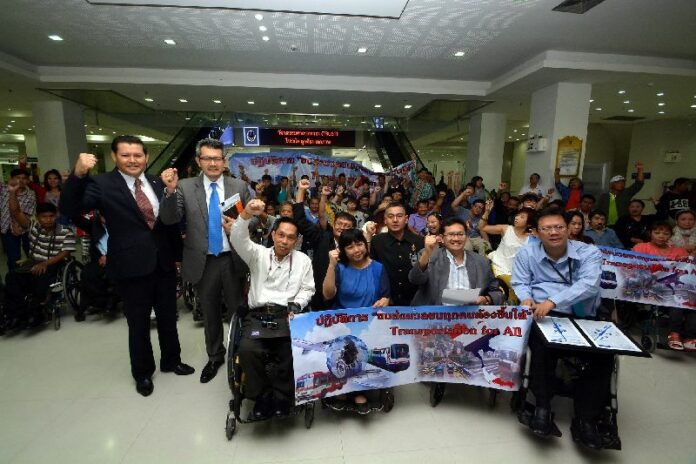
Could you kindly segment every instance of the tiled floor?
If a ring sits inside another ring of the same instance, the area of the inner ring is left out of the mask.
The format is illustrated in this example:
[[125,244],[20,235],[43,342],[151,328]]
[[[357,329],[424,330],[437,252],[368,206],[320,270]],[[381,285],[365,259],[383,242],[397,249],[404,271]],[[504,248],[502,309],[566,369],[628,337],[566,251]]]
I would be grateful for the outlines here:
[[0,463],[216,463],[295,462],[325,464],[400,463],[558,463],[569,464],[577,462],[696,463],[696,356],[659,351],[653,359],[622,358],[620,380],[620,430],[624,451],[587,452],[574,446],[569,433],[569,401],[557,399],[558,422],[565,437],[547,442],[537,440],[518,424],[508,407],[509,395],[501,394],[496,408],[489,409],[485,391],[461,386],[449,387],[441,404],[436,409],[428,405],[428,390],[423,384],[396,388],[396,406],[390,414],[378,413],[364,417],[338,415],[318,408],[313,428],[306,431],[301,418],[240,426],[232,442],[225,439],[224,424],[230,394],[223,371],[210,383],[202,386],[197,377],[206,360],[201,327],[192,322],[189,312],[182,312],[179,328],[184,360],[197,368],[197,374],[187,377],[157,373],[154,378],[155,392],[147,399],[137,394],[129,373],[125,319],[106,320],[93,315],[80,325],[67,315],[59,332],[48,328],[33,334],[23,333],[0,338]]

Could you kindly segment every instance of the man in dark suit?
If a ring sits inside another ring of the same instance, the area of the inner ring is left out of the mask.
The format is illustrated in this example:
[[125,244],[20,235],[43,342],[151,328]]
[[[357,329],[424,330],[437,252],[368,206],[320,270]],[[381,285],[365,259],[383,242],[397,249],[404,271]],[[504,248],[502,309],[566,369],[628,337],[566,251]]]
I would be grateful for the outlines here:
[[173,372],[178,375],[189,375],[195,372],[193,368],[181,362],[179,341],[176,324],[176,271],[175,262],[181,259],[181,239],[177,225],[166,226],[158,219],[159,197],[164,192],[164,185],[158,178],[144,173],[148,161],[147,150],[140,138],[125,135],[116,137],[111,143],[111,155],[116,167],[113,171],[92,177],[87,174],[98,162],[94,154],[80,153],[73,172],[63,187],[60,202],[60,210],[70,218],[97,209],[104,216],[109,228],[107,259],[107,276],[115,281],[117,290],[122,298],[129,329],[129,348],[132,374],[136,382],[136,389],[142,396],[150,396],[154,387],[151,379],[156,367],[150,340],[150,312],[153,307],[157,318],[157,329],[161,352],[160,367],[161,372]]
[[[186,233],[183,252],[182,279],[195,285],[204,315],[205,338],[208,361],[201,373],[200,381],[205,384],[214,378],[220,366],[224,364],[225,354],[221,298],[222,294],[228,312],[235,311],[241,301],[243,284],[242,280],[247,271],[247,266],[239,257],[223,232],[220,204],[237,193],[244,207],[251,198],[246,182],[230,177],[223,176],[225,161],[223,144],[218,140],[207,138],[199,141],[196,147],[196,161],[202,172],[201,176],[179,180],[176,168],[170,168],[163,171],[161,177],[166,187],[160,206],[160,218],[164,224],[177,224],[186,216]],[[219,233],[211,233],[215,228]]]

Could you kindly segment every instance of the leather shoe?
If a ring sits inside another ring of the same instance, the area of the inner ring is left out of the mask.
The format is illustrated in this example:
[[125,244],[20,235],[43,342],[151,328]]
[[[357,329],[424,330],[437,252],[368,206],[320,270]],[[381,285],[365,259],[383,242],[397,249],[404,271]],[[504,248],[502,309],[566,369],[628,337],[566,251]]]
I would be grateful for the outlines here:
[[598,432],[597,425],[595,422],[586,420],[578,419],[577,417],[572,419],[571,428],[571,433],[574,440],[575,441],[591,449],[596,450],[602,449],[602,439]]
[[172,372],[178,375],[190,375],[196,372],[194,368],[184,363],[180,362],[180,363],[171,368],[160,368],[161,372],[166,373]]
[[209,361],[204,367],[201,373],[200,380],[201,383],[207,383],[213,379],[216,375],[219,368],[225,363],[221,361]]
[[151,395],[154,389],[154,384],[150,378],[146,378],[141,380],[136,380],[136,391],[140,394],[145,397]]
[[541,437],[546,437],[551,435],[552,425],[552,416],[551,411],[544,408],[537,407],[531,420],[529,426],[534,434]]

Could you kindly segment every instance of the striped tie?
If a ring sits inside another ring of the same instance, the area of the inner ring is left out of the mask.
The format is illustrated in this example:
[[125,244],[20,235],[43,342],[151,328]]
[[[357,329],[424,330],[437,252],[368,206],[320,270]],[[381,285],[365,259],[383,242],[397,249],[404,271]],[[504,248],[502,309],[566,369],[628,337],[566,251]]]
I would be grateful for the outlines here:
[[135,196],[136,202],[148,225],[150,229],[153,229],[155,224],[155,218],[154,211],[152,205],[143,191],[141,185],[142,183],[140,179],[136,177],[135,184]]

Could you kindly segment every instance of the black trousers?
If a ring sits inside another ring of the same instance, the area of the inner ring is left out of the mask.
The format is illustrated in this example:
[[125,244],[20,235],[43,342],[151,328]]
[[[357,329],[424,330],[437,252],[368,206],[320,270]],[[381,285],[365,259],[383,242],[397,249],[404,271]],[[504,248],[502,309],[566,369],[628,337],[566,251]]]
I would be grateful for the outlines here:
[[175,271],[167,272],[157,271],[146,276],[130,279],[116,280],[117,290],[124,303],[124,312],[129,326],[129,347],[132,375],[138,381],[152,376],[156,367],[150,337],[150,315],[153,308],[157,319],[157,329],[161,354],[160,361],[160,368],[168,369],[174,367],[181,362],[176,316],[176,275]]
[[238,353],[243,372],[246,374],[245,397],[251,399],[255,399],[264,393],[271,393],[275,399],[286,401],[294,404],[294,374],[290,337],[268,338],[254,338],[243,336],[240,342]]
[[579,377],[573,386],[573,393],[575,416],[584,420],[594,420],[600,415],[608,403],[610,396],[610,381],[614,363],[613,354],[583,352],[574,350],[565,350],[545,347],[540,335],[535,331],[531,331],[529,341],[532,359],[530,369],[530,389],[534,395],[537,407],[551,409],[551,400],[555,394],[556,376],[556,367],[559,359],[565,357],[575,357],[586,367],[579,373]]
[[[47,301],[50,285],[56,281],[58,269],[58,265],[53,265],[48,267],[44,274],[36,276],[28,272],[21,272],[11,271],[7,274],[5,286],[5,312],[8,319],[18,318],[19,319],[25,319],[32,315],[36,316],[39,314],[28,314],[32,311],[36,312],[39,308],[39,304]],[[25,299],[28,295],[30,300]]]
[[229,315],[236,311],[242,300],[242,284],[245,274],[234,273],[232,258],[230,253],[218,256],[208,255],[201,280],[196,284],[196,289],[201,305],[204,321],[205,343],[208,357],[210,362],[224,362],[225,358],[224,335],[222,308],[223,300]]

